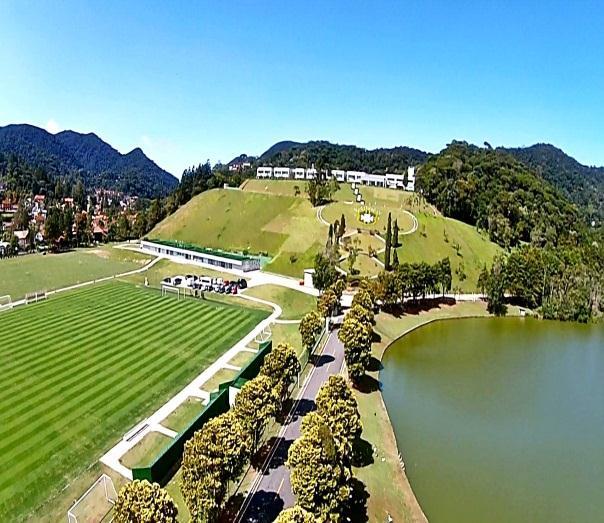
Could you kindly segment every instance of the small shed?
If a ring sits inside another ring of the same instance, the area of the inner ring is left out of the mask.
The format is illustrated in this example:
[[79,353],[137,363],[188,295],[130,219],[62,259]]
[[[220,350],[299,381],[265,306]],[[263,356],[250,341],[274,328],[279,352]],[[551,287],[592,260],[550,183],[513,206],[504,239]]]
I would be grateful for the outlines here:
[[315,270],[313,269],[304,269],[304,286],[310,288],[314,288],[314,281],[313,281]]

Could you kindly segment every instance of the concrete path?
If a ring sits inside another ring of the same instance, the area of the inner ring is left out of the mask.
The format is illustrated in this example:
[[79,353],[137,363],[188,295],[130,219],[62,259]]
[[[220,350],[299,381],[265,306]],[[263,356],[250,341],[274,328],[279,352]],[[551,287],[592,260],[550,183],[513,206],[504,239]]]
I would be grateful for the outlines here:
[[[228,362],[237,354],[242,351],[250,351],[248,345],[269,328],[271,323],[282,314],[281,308],[276,304],[248,296],[240,295],[247,299],[264,303],[273,307],[273,313],[259,324],[243,338],[208,367],[183,389],[145,420],[139,423],[136,427],[141,427],[141,430],[130,430],[136,434],[132,438],[125,437],[100,458],[101,462],[127,478],[132,480],[132,471],[120,463],[121,458],[150,432],[161,426],[161,422],[173,412],[191,396],[199,398],[203,391],[199,391],[206,382],[222,369],[232,367]],[[162,429],[161,433],[167,434]]]
[[262,285],[276,285],[288,288],[314,296],[318,296],[319,292],[317,289],[300,285],[300,279],[279,275],[274,273],[257,270],[245,273],[245,277],[248,278],[248,287],[254,287]]
[[302,418],[307,413],[315,408],[314,401],[321,385],[332,375],[340,373],[344,366],[344,349],[337,337],[337,331],[333,331],[330,335],[323,351],[316,359],[310,372],[302,387],[290,412],[269,453],[265,462],[258,473],[242,506],[234,521],[238,523],[242,522],[251,523],[270,522],[274,520],[281,511],[294,505],[296,500],[291,488],[289,470],[285,465],[289,448],[295,439],[299,438]]

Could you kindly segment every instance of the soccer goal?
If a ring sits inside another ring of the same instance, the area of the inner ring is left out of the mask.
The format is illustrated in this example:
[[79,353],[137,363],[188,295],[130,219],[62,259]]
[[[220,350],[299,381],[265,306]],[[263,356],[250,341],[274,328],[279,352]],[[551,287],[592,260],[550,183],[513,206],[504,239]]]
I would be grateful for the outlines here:
[[67,513],[68,523],[99,523],[106,520],[106,517],[113,507],[117,499],[117,493],[112,480],[108,475],[102,474],[84,494],[77,500],[74,503]]
[[13,305],[12,300],[10,295],[3,295],[5,296],[0,296],[0,312],[14,308],[13,307]]
[[183,300],[186,296],[185,293],[185,289],[180,289],[182,288],[166,285],[162,285],[161,291],[162,295],[163,296],[167,296],[169,294],[175,294],[178,300],[180,300],[182,296]]

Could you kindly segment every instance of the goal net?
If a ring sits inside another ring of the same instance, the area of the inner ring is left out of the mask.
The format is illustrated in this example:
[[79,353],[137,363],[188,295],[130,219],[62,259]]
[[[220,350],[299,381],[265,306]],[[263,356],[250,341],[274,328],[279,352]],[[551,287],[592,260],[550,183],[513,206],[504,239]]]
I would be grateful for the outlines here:
[[182,298],[180,297],[185,298],[185,290],[178,287],[170,286],[166,285],[162,285],[161,292],[162,296],[166,296],[170,294],[175,295],[179,301]]
[[112,480],[108,475],[102,474],[88,490],[72,505],[67,514],[68,523],[100,523],[106,521],[110,521],[108,515],[117,499],[117,493]]
[[0,312],[4,310],[12,309],[13,305],[12,300],[10,295],[3,295],[5,296],[0,296]]

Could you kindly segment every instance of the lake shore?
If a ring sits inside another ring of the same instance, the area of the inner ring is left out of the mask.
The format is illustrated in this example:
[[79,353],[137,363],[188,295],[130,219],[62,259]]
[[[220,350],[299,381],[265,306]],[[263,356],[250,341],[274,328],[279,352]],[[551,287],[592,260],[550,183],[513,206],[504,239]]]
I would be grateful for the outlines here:
[[[355,468],[355,476],[364,483],[367,491],[370,495],[367,501],[367,513],[369,521],[387,521],[389,516],[395,521],[423,523],[428,521],[413,491],[404,469],[404,463],[399,456],[404,456],[399,450],[389,416],[379,386],[379,377],[383,355],[389,347],[397,340],[418,328],[438,320],[489,316],[484,302],[462,302],[453,304],[439,303],[430,308],[409,311],[399,317],[381,311],[376,317],[375,331],[380,339],[373,342],[372,353],[374,364],[360,390],[355,391],[363,425],[363,439],[373,446],[373,462],[362,467]],[[517,309],[510,306],[509,315],[518,315]]]

